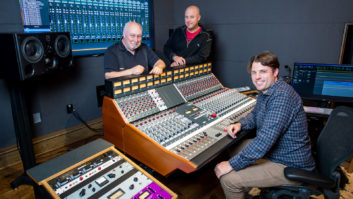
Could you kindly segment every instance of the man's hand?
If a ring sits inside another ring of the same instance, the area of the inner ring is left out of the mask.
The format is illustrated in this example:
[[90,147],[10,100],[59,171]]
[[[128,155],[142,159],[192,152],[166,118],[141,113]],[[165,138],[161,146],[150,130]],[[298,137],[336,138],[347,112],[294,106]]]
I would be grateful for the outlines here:
[[163,72],[163,68],[159,67],[160,66],[157,66],[153,67],[153,68],[150,72],[150,74],[158,74],[158,75],[162,73]]
[[237,124],[232,124],[228,126],[227,132],[232,138],[236,138],[236,134],[241,130],[241,123],[235,123]]
[[144,67],[140,65],[136,65],[136,66],[130,69],[129,69],[131,73],[131,75],[138,75],[142,74],[145,68]]
[[175,62],[173,62],[173,64],[172,62],[170,66],[173,67],[177,66],[179,65]]
[[172,67],[177,66],[181,66],[186,64],[186,62],[184,58],[179,56],[174,56],[173,59],[174,61],[171,65]]
[[165,62],[160,59],[154,64],[153,68],[150,72],[150,74],[156,74],[158,75],[162,73],[164,68],[166,67]]
[[215,168],[214,171],[218,179],[219,179],[224,175],[232,171],[233,169],[229,163],[228,161],[224,161],[219,163],[218,163]]

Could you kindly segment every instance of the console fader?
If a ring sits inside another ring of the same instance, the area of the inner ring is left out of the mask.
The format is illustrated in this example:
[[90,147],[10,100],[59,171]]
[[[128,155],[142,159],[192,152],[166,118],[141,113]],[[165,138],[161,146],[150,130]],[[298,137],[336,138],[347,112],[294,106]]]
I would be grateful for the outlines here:
[[174,170],[179,169],[187,173],[193,172],[208,162],[228,146],[242,137],[241,133],[236,140],[231,139],[226,133],[229,123],[237,120],[246,115],[255,105],[256,100],[224,87],[211,72],[211,63],[194,66],[174,69],[173,71],[168,71],[160,75],[133,76],[106,80],[106,91],[107,95],[104,99],[103,106],[104,138],[115,144],[120,149],[165,176]]
[[102,139],[98,139],[90,143],[28,170],[27,173],[32,179],[40,185],[43,185],[53,198],[58,198],[73,199],[83,198],[131,199],[141,199],[154,198],[169,199],[178,197],[174,193],[114,148],[114,145]]

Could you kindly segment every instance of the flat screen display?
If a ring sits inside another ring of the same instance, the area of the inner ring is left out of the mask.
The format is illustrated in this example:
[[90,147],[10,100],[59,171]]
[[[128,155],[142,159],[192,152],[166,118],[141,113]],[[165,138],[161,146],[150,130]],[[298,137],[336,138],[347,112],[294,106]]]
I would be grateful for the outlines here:
[[152,23],[152,0],[20,0],[21,16],[25,33],[42,32],[70,32],[73,55],[83,55],[102,54],[110,46],[122,39],[123,28],[126,22],[131,21],[135,21],[142,25],[143,31],[143,43],[153,48]]
[[320,64],[308,63],[295,63],[294,66],[292,84],[293,88],[304,98],[312,99],[327,100],[335,101],[340,102],[353,102],[353,66],[351,65]]

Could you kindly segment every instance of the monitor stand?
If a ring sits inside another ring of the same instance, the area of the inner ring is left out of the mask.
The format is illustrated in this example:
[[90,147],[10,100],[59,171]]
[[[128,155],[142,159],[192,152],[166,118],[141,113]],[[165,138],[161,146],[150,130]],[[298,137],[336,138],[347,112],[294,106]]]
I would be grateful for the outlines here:
[[30,123],[28,116],[28,112],[25,94],[24,95],[25,87],[26,82],[20,81],[7,81],[8,86],[11,98],[11,103],[13,119],[14,123],[15,133],[24,170],[23,174],[15,179],[11,184],[11,188],[15,189],[19,186],[25,184],[34,185],[34,182],[26,175],[25,171],[35,166],[36,165],[33,147],[32,140],[32,135]]

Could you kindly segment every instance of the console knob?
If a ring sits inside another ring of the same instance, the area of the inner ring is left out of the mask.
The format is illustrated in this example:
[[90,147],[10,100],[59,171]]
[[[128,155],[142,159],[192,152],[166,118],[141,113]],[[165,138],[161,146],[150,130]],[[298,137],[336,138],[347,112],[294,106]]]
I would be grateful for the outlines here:
[[85,195],[85,191],[87,190],[83,189],[82,189],[79,194],[80,197],[83,197]]

